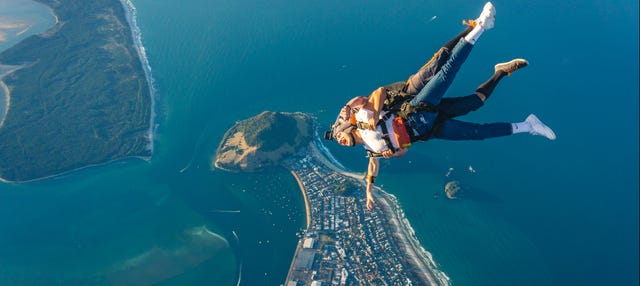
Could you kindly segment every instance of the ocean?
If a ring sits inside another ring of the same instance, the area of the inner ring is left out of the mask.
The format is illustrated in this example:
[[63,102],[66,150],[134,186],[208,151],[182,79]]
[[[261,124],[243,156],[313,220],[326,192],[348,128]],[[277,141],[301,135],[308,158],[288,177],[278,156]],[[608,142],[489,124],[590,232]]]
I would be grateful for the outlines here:
[[[115,284],[126,280],[131,285],[280,285],[284,282],[300,232],[305,226],[304,204],[294,177],[281,168],[259,173],[229,173],[211,168],[215,150],[225,131],[236,122],[265,110],[313,113],[325,127],[334,121],[338,109],[353,95],[366,95],[379,86],[407,79],[444,43],[463,29],[460,20],[477,18],[484,1],[374,1],[195,0],[187,3],[165,0],[132,0],[137,9],[137,21],[154,80],[155,96],[154,156],[149,162],[131,159],[26,184],[0,184],[0,285],[58,285]],[[432,141],[415,144],[404,158],[384,161],[377,183],[398,198],[421,242],[454,285],[638,285],[638,207],[639,171],[638,2],[630,0],[582,1],[496,1],[496,27],[483,34],[446,95],[468,95],[493,73],[493,64],[525,57],[531,65],[503,79],[483,108],[460,119],[477,122],[520,121],[533,112],[559,136],[556,142],[525,134],[474,142]],[[326,142],[333,155],[351,171],[365,172],[367,160],[360,148],[345,148]],[[53,19],[42,6],[31,11],[13,11],[12,16],[51,26]],[[442,188],[452,178],[460,181],[464,191],[459,200],[445,200]],[[0,9],[9,3],[34,3],[28,0],[0,0]]]

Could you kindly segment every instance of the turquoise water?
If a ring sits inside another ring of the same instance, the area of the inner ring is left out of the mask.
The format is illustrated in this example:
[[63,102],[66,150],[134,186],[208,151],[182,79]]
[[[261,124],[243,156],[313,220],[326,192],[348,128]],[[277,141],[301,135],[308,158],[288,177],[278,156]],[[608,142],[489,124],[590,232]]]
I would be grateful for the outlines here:
[[[89,281],[111,282],[126,278],[141,284],[163,281],[164,285],[235,285],[241,268],[242,285],[279,285],[284,282],[299,231],[304,225],[304,207],[294,179],[287,172],[277,169],[258,174],[234,174],[210,169],[213,153],[225,130],[235,122],[266,110],[312,112],[327,126],[344,100],[354,95],[365,95],[380,85],[404,79],[422,65],[439,46],[462,29],[460,19],[477,17],[483,1],[452,1],[428,3],[421,1],[204,1],[136,0],[138,20],[157,89],[158,125],[152,162],[131,160],[72,173],[61,178],[20,185],[0,184],[0,285],[42,285],[55,280],[77,285]],[[517,57],[528,58],[530,66],[503,80],[483,109],[464,117],[470,121],[520,121],[532,112],[553,127],[559,138],[555,141],[524,135],[474,142],[435,141],[414,145],[405,158],[384,162],[378,181],[388,191],[397,195],[421,241],[455,285],[638,285],[638,1],[544,1],[494,1],[497,11],[496,28],[483,35],[449,91],[449,95],[468,94],[490,75],[494,64]],[[201,225],[225,238],[206,250],[207,257],[173,255],[173,265],[152,255],[135,260],[158,249],[166,253],[189,244],[184,234]],[[448,168],[466,189],[462,200],[433,199],[433,194],[442,188]],[[366,161],[361,150],[328,145],[337,158],[352,170],[365,171]],[[143,269],[176,275],[169,279],[143,280]],[[122,274],[123,264],[131,270]],[[466,171],[471,164],[476,173]]]

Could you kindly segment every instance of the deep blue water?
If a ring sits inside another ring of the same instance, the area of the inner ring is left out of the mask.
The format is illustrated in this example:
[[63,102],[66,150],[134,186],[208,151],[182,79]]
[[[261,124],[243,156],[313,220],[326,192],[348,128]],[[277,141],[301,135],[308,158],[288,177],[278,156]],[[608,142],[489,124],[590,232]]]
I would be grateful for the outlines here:
[[[260,174],[233,174],[210,169],[214,151],[225,130],[235,122],[265,110],[312,112],[325,126],[331,123],[338,108],[353,95],[365,95],[380,85],[403,80],[423,64],[439,46],[461,30],[460,19],[477,17],[483,1],[257,1],[197,1],[137,0],[138,20],[157,87],[158,124],[154,157],[150,163],[130,160],[73,173],[60,178],[22,185],[0,184],[0,284],[37,285],[55,280],[80,283],[91,277],[141,278],[141,267],[132,259],[161,248],[166,253],[187,244],[184,234],[202,225],[226,238],[228,246],[208,249],[207,261],[197,264],[163,264],[154,255],[140,263],[157,272],[183,273],[162,281],[168,285],[234,285],[241,264],[243,285],[278,285],[284,281],[297,239],[294,234],[304,226],[304,208],[295,182],[286,171],[276,169]],[[463,119],[478,122],[521,121],[533,112],[556,131],[557,141],[522,134],[477,142],[433,141],[414,145],[405,157],[384,162],[378,181],[388,191],[397,195],[421,241],[455,285],[638,285],[638,1],[544,1],[494,1],[497,11],[496,28],[483,34],[449,91],[450,96],[468,94],[493,73],[493,64],[523,56],[531,65],[504,79],[483,108]],[[364,171],[367,163],[362,150],[327,145],[350,170]],[[448,179],[443,176],[450,167],[465,189],[462,200],[432,199]],[[123,263],[133,268],[128,275],[108,276]]]

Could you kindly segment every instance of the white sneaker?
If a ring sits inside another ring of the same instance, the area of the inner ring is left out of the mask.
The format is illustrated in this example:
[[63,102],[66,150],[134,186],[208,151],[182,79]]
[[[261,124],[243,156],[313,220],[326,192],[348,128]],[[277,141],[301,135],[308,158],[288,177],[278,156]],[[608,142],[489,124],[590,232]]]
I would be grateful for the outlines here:
[[531,127],[531,131],[529,133],[533,135],[538,135],[543,136],[551,140],[555,140],[556,136],[552,129],[540,121],[534,114],[530,114],[526,119],[525,122],[529,123]]
[[508,74],[509,75],[513,72],[528,65],[528,61],[524,59],[519,58],[503,63],[499,63],[494,66],[494,72],[497,72],[501,70]]
[[487,2],[484,6],[483,10],[480,15],[475,21],[478,25],[480,25],[483,29],[488,30],[492,29],[494,26],[495,16],[496,12],[495,8],[491,2]]

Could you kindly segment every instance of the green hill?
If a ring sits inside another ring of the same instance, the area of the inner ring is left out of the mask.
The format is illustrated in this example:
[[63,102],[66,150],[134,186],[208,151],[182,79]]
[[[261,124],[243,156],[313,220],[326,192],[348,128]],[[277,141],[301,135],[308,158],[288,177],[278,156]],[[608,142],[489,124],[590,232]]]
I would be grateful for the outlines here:
[[265,111],[251,118],[238,122],[226,132],[216,152],[215,166],[222,169],[237,171],[253,171],[280,164],[281,160],[302,150],[311,142],[313,131],[313,122],[310,116],[300,113],[288,113]]

